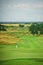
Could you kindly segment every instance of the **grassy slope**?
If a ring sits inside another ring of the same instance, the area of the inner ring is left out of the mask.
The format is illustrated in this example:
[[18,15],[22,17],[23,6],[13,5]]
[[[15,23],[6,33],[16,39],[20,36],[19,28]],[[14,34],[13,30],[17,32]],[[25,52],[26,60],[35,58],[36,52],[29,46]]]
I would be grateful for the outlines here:
[[[5,34],[13,35],[14,36],[16,35],[16,37],[20,39],[20,41],[19,42],[17,42],[18,47],[16,48],[16,45],[0,45],[0,60],[3,60],[3,62],[2,65],[43,65],[43,36],[33,36],[33,35],[30,35],[26,33],[26,34],[25,33],[17,32],[15,34],[14,32],[10,32],[10,33],[7,32],[4,32]],[[38,62],[36,58],[40,58],[38,59]],[[28,58],[32,58],[31,60],[29,59]],[[15,40],[16,38],[14,38]],[[24,60],[23,58],[25,58]],[[16,59],[15,61],[14,59]],[[19,57],[19,60],[18,60]],[[27,58],[27,59],[26,58]],[[34,58],[34,59],[33,59]],[[2,61],[1,62],[2,62]]]

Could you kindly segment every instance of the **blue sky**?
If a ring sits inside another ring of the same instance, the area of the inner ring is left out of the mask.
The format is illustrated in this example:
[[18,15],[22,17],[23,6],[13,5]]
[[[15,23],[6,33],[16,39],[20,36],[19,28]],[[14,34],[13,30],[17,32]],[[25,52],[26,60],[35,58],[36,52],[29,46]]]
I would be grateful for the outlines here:
[[3,21],[3,22],[6,21],[15,21],[16,22],[17,21],[19,22],[22,21],[20,22],[25,21],[43,21],[43,0],[0,0],[0,22]]

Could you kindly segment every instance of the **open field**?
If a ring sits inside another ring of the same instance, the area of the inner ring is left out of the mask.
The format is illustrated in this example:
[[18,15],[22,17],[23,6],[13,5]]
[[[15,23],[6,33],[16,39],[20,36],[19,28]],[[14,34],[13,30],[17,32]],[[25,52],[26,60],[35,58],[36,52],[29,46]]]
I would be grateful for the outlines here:
[[[38,36],[36,35],[28,34],[30,33],[26,31],[27,29],[28,28],[21,29],[21,27],[19,32],[19,28],[17,28],[17,32],[11,31],[13,32],[9,31],[3,31],[5,32],[1,31],[0,34],[0,61],[1,65],[43,65],[43,35]],[[22,31],[22,32],[21,33],[21,31]]]

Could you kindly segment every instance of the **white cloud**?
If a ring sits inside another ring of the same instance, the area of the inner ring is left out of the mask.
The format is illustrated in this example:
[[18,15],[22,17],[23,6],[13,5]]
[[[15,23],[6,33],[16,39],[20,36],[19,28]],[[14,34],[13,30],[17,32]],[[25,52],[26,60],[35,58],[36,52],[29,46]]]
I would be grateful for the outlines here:
[[13,5],[13,7],[18,8],[43,8],[43,3],[36,4],[30,3],[19,3],[21,4],[17,4]]
[[[8,2],[3,1],[5,2],[3,3],[2,3],[0,7],[1,13],[1,15],[2,19],[0,19],[1,20],[14,20],[19,21],[20,19],[20,21],[24,20],[22,21],[26,20],[24,21],[29,20],[33,20],[31,21],[36,20],[43,20],[43,2],[41,1],[42,2],[37,1],[39,2],[35,2],[36,0],[31,2],[32,1],[30,0],[30,3],[29,1],[28,3],[29,0],[28,1],[26,0],[26,2],[24,1],[23,3],[23,0],[19,0],[22,2],[17,2],[18,0],[17,1],[15,0],[14,1],[13,3],[12,0],[10,1],[8,0]],[[15,1],[16,1],[16,2],[15,3]],[[39,18],[39,16],[40,16],[40,17]]]
[[28,9],[35,8],[43,8],[43,3],[42,2],[40,3],[21,3],[13,4],[15,3],[9,4],[3,4],[2,6],[3,8],[7,8],[11,9],[14,8],[12,9],[17,8],[30,8]]

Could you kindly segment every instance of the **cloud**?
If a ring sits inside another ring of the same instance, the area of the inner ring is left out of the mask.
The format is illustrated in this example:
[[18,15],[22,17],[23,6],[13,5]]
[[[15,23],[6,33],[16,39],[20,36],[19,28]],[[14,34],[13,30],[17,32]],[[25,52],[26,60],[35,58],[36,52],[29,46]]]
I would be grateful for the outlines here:
[[43,4],[28,4],[24,3],[26,4],[23,3],[21,4],[15,4],[14,7],[21,8],[43,8]]
[[43,8],[43,2],[23,2],[25,3],[21,2],[23,3],[20,2],[18,3],[3,3],[1,6],[4,8],[14,9],[15,8],[24,8],[28,9],[29,7],[29,9],[36,8]]
[[35,4],[31,3],[33,4],[27,3],[20,3],[16,4],[12,4],[8,5],[10,4],[7,5],[9,9],[10,8],[24,8],[28,9],[29,7],[29,9],[36,8],[43,8],[43,3]]
[[[1,14],[1,19],[0,20],[7,20],[5,21],[12,20],[16,21],[14,20],[19,21],[20,19],[20,21],[24,20],[22,21],[26,20],[24,21],[29,20],[33,20],[31,21],[36,20],[43,20],[43,1],[42,0],[38,1],[40,0],[18,0],[20,1],[16,0],[0,0],[3,1],[0,5],[1,5],[0,8],[1,12],[0,16]],[[40,16],[40,17],[39,18],[39,16]]]

